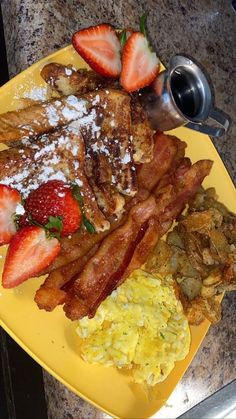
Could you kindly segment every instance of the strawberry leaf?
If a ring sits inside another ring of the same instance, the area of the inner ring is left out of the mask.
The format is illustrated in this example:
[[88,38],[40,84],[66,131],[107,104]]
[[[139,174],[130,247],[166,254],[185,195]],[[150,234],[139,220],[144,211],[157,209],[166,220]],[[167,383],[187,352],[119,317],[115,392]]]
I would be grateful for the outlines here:
[[140,17],[139,22],[140,32],[143,33],[146,38],[147,38],[147,32],[146,28],[147,18],[148,13],[146,12]]
[[72,184],[72,192],[74,197],[78,202],[81,208],[82,206],[83,208],[83,200],[80,190],[79,186],[76,184]]
[[92,223],[87,219],[83,213],[83,207],[84,205],[82,196],[80,190],[79,186],[76,184],[72,184],[72,191],[74,198],[78,201],[82,214],[82,220],[84,225],[89,233],[95,233],[96,231]]
[[63,225],[62,218],[58,216],[57,217],[51,216],[49,216],[49,221],[45,226],[46,229],[54,229],[60,232],[62,231],[63,227]]
[[125,29],[122,33],[120,40],[121,47],[123,48],[125,44],[127,39],[127,35]]
[[95,233],[96,231],[92,223],[83,215],[83,223],[89,233]]

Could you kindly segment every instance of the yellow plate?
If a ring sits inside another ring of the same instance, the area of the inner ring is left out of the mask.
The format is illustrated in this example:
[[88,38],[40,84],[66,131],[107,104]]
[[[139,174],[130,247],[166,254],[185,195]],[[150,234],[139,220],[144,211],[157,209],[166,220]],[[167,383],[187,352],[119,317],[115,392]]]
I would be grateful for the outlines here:
[[[184,361],[178,362],[169,377],[162,383],[157,385],[154,399],[149,400],[145,391],[141,386],[133,385],[128,377],[114,369],[86,364],[78,355],[78,340],[76,336],[74,324],[65,317],[61,306],[51,313],[39,310],[33,300],[35,292],[39,287],[43,279],[32,279],[13,290],[4,290],[0,285],[0,324],[25,351],[41,365],[71,390],[113,416],[125,418],[144,418],[153,415],[166,401],[189,365],[208,329],[209,324],[206,320],[200,327],[191,327],[192,339],[190,353]],[[236,198],[233,184],[218,154],[208,136],[183,128],[170,132],[188,143],[187,154],[193,162],[199,159],[213,159],[214,165],[211,173],[203,185],[216,187],[220,200],[226,204],[230,210],[236,212]],[[15,96],[23,95],[34,87],[46,86],[39,74],[43,65],[49,62],[56,62],[64,64],[70,63],[78,68],[86,66],[70,45],[69,46],[40,61],[14,78],[0,89],[0,113],[15,109],[20,105]],[[0,266],[2,268],[6,247],[1,247],[0,252]]]

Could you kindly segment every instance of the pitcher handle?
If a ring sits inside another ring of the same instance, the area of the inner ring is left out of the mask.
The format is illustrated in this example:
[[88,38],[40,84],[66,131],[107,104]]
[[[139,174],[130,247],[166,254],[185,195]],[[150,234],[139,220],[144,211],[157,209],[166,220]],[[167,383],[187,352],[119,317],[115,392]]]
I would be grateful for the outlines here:
[[190,122],[184,126],[188,128],[195,130],[213,137],[220,137],[228,131],[230,124],[230,118],[225,114],[221,111],[216,108],[212,108],[209,115],[209,118],[218,123],[222,128],[218,127],[212,127],[202,123],[198,123]]

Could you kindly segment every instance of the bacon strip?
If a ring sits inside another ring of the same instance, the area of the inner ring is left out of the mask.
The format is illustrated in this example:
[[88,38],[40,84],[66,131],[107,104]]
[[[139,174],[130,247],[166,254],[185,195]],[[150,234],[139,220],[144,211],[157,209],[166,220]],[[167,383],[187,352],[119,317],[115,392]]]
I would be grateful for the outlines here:
[[86,315],[90,317],[94,315],[99,304],[136,268],[140,267],[145,261],[149,253],[156,244],[158,240],[168,229],[173,221],[183,209],[188,200],[193,196],[206,175],[209,174],[213,162],[207,160],[196,162],[184,175],[183,178],[177,178],[173,185],[169,185],[163,190],[158,192],[153,206],[153,197],[151,196],[145,201],[139,204],[130,211],[130,215],[127,222],[104,240],[97,253],[89,261],[86,265],[81,275],[77,276],[70,296],[64,307],[67,316],[73,320],[79,319]]
[[61,269],[68,264],[79,258],[84,256],[94,245],[100,242],[115,229],[124,223],[126,219],[126,215],[124,215],[121,220],[115,221],[111,224],[110,229],[103,232],[92,234],[84,230],[81,232],[74,233],[71,238],[65,237],[61,239],[61,251],[59,255],[51,265],[47,269],[40,273],[40,275],[44,274],[49,273],[57,269]]
[[[162,212],[161,214],[161,218],[164,222],[170,219],[176,218],[182,211],[185,205],[195,194],[206,176],[209,174],[213,164],[213,162],[209,160],[199,160],[183,173],[182,169],[172,180],[173,186],[176,192],[175,196]],[[159,187],[158,186],[154,194],[158,197],[160,193]]]
[[143,164],[138,171],[138,181],[139,189],[145,189],[150,191],[154,188],[157,183],[170,168],[173,162],[174,158],[177,153],[176,137],[166,135],[162,133],[156,133],[154,136],[154,147],[153,158],[151,162]]
[[54,270],[47,278],[40,288],[36,293],[34,300],[37,304],[40,309],[44,309],[47,311],[52,311],[57,305],[64,304],[66,300],[67,296],[67,292],[62,289],[73,277],[75,275],[81,272],[88,261],[96,252],[99,246],[96,243],[88,253],[76,260],[70,263],[59,270]]
[[103,298],[103,292],[107,287],[109,283],[117,284],[129,263],[132,258],[136,246],[141,240],[148,227],[148,220],[155,214],[156,204],[154,197],[150,197],[145,201],[139,204],[131,210],[127,222],[108,236],[102,243],[97,253],[89,260],[82,273],[75,281],[73,289],[74,293],[69,303],[64,305],[64,309],[68,317],[72,319],[78,319],[88,314],[92,316]]

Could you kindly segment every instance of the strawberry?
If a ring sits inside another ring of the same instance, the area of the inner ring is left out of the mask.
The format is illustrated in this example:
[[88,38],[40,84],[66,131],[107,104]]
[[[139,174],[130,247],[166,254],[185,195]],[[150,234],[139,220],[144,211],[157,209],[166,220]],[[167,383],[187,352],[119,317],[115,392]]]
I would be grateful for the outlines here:
[[17,205],[21,203],[21,197],[18,191],[8,186],[0,184],[0,245],[9,243],[12,237],[16,232],[16,228],[13,217],[16,210]]
[[48,238],[44,229],[36,226],[28,226],[17,232],[11,240],[7,253],[2,278],[2,284],[4,288],[13,288],[29,278],[39,273],[44,269],[49,266],[59,253],[61,247],[59,241],[55,238]]
[[27,216],[34,221],[51,229],[57,228],[57,226],[51,225],[51,219],[55,217],[60,217],[63,227],[61,233],[64,236],[71,234],[79,228],[81,223],[81,213],[79,205],[76,199],[75,199],[69,186],[62,181],[58,180],[52,180],[39,186],[39,188],[31,192],[27,198],[25,204],[25,208]]
[[100,25],[81,30],[75,33],[72,38],[72,43],[75,49],[94,71],[106,77],[111,77],[115,78],[119,76],[121,69],[120,49],[121,49],[119,40],[113,28],[107,24],[102,24]]
[[122,60],[122,69],[120,77],[120,83],[123,88],[128,92],[132,92],[140,89],[144,87],[149,85],[155,78],[158,74],[160,65],[159,60],[155,52],[152,52],[149,46],[148,40],[144,34],[140,32],[134,32],[128,39],[125,44],[123,49]]

